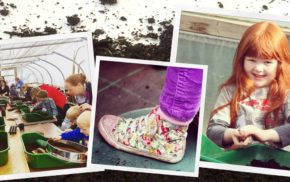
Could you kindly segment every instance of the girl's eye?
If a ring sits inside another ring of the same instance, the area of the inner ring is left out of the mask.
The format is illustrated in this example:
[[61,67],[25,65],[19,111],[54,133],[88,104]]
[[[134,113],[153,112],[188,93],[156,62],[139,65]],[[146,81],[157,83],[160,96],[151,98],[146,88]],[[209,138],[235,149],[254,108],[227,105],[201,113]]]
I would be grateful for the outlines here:
[[273,62],[271,61],[266,61],[263,63],[267,64],[271,64]]
[[252,62],[256,62],[257,61],[251,58],[246,58],[246,61]]
[[253,59],[247,59],[247,61],[255,63],[253,62],[257,62]]

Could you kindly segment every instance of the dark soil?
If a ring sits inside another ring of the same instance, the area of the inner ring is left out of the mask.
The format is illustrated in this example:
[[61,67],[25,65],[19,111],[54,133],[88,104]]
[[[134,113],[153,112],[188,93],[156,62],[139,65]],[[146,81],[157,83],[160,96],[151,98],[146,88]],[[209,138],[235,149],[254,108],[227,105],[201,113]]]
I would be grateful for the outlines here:
[[18,7],[14,4],[12,3],[8,4],[7,5],[14,9]]
[[16,36],[23,37],[43,36],[42,35],[56,34],[57,33],[57,29],[52,27],[46,27],[45,26],[44,31],[40,31],[31,29],[25,26],[21,26],[19,27],[13,27],[15,28],[11,31],[5,31],[3,32],[10,35],[10,37]]
[[158,34],[154,33],[149,33],[145,35],[141,34],[140,33],[140,37],[148,38],[157,39],[158,39]]
[[151,24],[155,23],[155,20],[153,16],[152,18],[148,18],[148,23]]
[[0,10],[0,14],[3,16],[7,16],[9,14],[9,10],[5,9],[1,9],[3,10]]
[[260,167],[265,168],[280,169],[286,170],[290,170],[290,168],[285,166],[280,166],[279,163],[277,163],[274,159],[268,160],[270,161],[265,162],[258,160],[254,160],[256,159],[252,160],[250,164],[248,166]]
[[276,0],[272,0],[268,3],[270,4],[274,2]]
[[25,146],[27,152],[32,153],[32,151],[38,149],[36,148],[40,148],[40,146],[39,145],[35,143],[31,143],[31,144]]
[[268,10],[268,6],[267,5],[263,5],[262,8],[264,10]]
[[76,26],[80,21],[80,19],[76,13],[75,15],[71,16],[67,16],[66,19],[67,17],[67,21],[70,26]]
[[117,2],[117,0],[100,0],[101,4],[110,4],[110,5],[118,3]]
[[[154,16],[150,17],[151,18],[145,17],[139,19],[141,23],[148,24],[147,28],[148,30],[147,34],[145,33],[141,33],[142,30],[137,27],[134,30],[132,34],[135,40],[145,39],[145,41],[149,41],[149,39],[159,40],[159,44],[153,44],[133,43],[128,39],[124,37],[120,36],[114,40],[110,37],[99,39],[99,35],[105,34],[104,30],[100,29],[96,29],[93,34],[94,55],[131,58],[152,60],[169,61],[170,59],[171,45],[173,29],[172,20],[159,22],[155,20]],[[14,36],[23,37],[29,37],[46,35],[53,34],[57,34],[62,27],[57,27],[53,24],[52,26],[47,26],[44,28],[39,27],[34,29],[29,28],[26,24],[18,26],[19,27],[14,26],[12,30],[7,30],[3,33],[9,34],[10,38]],[[87,31],[85,26],[78,26],[81,20],[77,14],[70,16],[66,16],[68,24],[71,28],[71,32],[83,32]],[[110,1],[101,0],[102,4],[113,4],[118,2],[116,1]],[[4,4],[4,9],[10,8],[15,6],[12,4]],[[121,16],[119,21],[127,21],[127,18],[125,16]],[[155,24],[157,27],[155,32],[152,24]],[[104,13],[107,13],[108,9],[103,9]],[[48,20],[44,20],[45,24],[48,24]],[[92,21],[96,21],[96,19],[92,19]],[[142,21],[146,19],[148,22]]]
[[9,15],[11,13],[12,9],[16,9],[18,7],[13,3],[5,3],[4,1],[0,0],[0,7],[3,7],[1,8],[0,9],[0,15],[5,16]]
[[147,29],[151,31],[154,30],[153,27],[154,26],[147,26]]
[[126,21],[127,21],[127,18],[123,16],[119,18],[121,19],[119,20]]
[[56,34],[57,32],[57,30],[55,28],[49,27],[46,26],[44,30],[44,32],[48,33],[49,34]]
[[105,33],[104,30],[100,29],[96,29],[93,33],[94,38],[96,38],[100,35]]
[[155,60],[168,61],[170,60],[171,42],[172,42],[173,26],[171,20],[169,21],[163,21],[159,23],[163,28],[163,32],[159,36],[154,33],[149,33],[145,35],[141,34],[140,37],[151,38],[155,39],[159,38],[160,40],[159,45],[151,44],[147,45],[140,43],[134,44],[129,41],[124,37],[120,36],[119,38],[114,40],[109,37],[99,40],[93,40],[94,47],[94,51],[95,55],[104,56],[118,57],[122,57],[140,59]]
[[220,8],[224,8],[223,4],[221,2],[217,2],[219,7]]

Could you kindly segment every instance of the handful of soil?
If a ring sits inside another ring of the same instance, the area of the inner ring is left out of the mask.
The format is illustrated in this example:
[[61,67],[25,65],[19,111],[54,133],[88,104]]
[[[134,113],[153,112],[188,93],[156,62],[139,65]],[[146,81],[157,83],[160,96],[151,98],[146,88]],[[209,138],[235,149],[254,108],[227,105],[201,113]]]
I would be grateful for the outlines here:
[[252,160],[250,164],[246,165],[248,166],[259,167],[266,168],[277,169],[290,170],[290,168],[285,166],[280,166],[278,162],[277,162],[273,159],[268,160],[270,161],[264,162],[259,160],[253,159],[255,160]]

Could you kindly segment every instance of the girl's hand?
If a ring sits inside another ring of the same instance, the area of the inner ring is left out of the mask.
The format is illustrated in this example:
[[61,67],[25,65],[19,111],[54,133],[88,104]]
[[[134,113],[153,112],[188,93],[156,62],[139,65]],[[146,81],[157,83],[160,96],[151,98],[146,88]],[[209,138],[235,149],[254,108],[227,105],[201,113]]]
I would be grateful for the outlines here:
[[280,138],[278,134],[275,130],[271,129],[265,130],[260,129],[253,125],[248,125],[243,127],[239,130],[241,130],[241,134],[246,137],[249,136],[253,136],[254,138],[254,139],[258,140],[258,141],[263,143],[268,142],[280,142]]
[[86,110],[90,110],[89,111],[91,110],[91,105],[86,103],[85,103],[81,105],[80,104],[80,108],[82,112]]
[[239,129],[228,128],[225,132],[224,137],[224,142],[230,144],[228,143],[233,143],[232,149],[238,148],[242,148],[247,146],[248,145],[252,143],[252,141],[253,141],[251,136],[248,136],[246,137],[242,135]]
[[260,129],[253,125],[247,125],[245,126],[241,128],[240,127],[240,132],[243,137],[253,136],[254,138],[255,139],[263,143],[267,141],[267,136],[265,132],[265,130]]
[[248,138],[247,136],[244,140],[240,140],[234,141],[234,142],[232,146],[229,148],[233,150],[234,149],[240,148],[244,148],[251,144],[253,141],[252,137],[250,135]]

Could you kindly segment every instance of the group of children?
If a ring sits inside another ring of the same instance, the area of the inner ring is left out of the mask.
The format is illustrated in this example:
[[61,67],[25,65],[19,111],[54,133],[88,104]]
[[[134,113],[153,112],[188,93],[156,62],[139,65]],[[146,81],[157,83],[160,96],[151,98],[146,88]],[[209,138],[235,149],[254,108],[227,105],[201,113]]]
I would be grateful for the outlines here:
[[[91,111],[90,105],[85,103],[86,104],[72,106],[66,111],[65,118],[62,122],[61,129],[64,132],[59,136],[54,137],[56,140],[61,139],[73,141],[79,143],[83,145],[87,145],[87,142],[89,138],[90,118]],[[59,114],[59,110],[54,100],[48,96],[48,91],[42,89],[38,87],[32,88],[30,89],[24,88],[25,86],[24,84],[22,90],[24,95],[28,94],[31,98],[31,100],[35,102],[30,110],[31,112],[40,111],[56,118]]]
[[[58,139],[68,140],[76,142],[86,146],[89,138],[90,118],[91,112],[88,108],[87,110],[86,104],[80,106],[78,105],[73,106],[69,108],[66,112],[66,116],[62,123],[61,129],[64,131],[60,136],[54,138],[57,140]],[[40,110],[56,117],[58,113],[55,103],[52,99],[48,97],[47,91],[43,90],[39,90],[35,95],[33,93],[31,96],[36,99],[37,103],[33,106],[32,111],[39,110]]]

